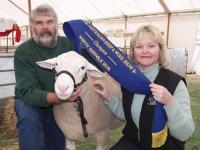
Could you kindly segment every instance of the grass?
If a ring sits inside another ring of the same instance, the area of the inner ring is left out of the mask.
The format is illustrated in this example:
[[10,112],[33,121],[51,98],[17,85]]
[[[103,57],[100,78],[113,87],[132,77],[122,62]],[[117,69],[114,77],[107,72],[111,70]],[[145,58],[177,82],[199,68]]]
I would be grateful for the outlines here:
[[[90,139],[88,142],[84,142],[78,141],[77,150],[95,150],[95,145],[96,143],[94,139]],[[118,139],[122,136],[121,131],[123,129],[122,127],[120,128],[111,130],[109,142],[109,147],[118,141]]]
[[197,150],[200,150],[200,82],[192,81],[190,82],[188,82],[188,90],[190,95],[191,103],[192,113],[195,124],[195,131],[192,137],[187,141],[186,146],[186,150],[191,150],[194,146],[199,145],[199,149]]
[[[185,150],[200,150],[200,148],[198,149],[192,149],[197,145],[199,145],[200,147],[200,81],[188,81],[188,88],[191,100],[191,105],[193,118],[195,123],[195,131],[192,137],[187,141],[185,146]],[[16,138],[10,137],[3,133],[0,133],[0,150],[16,150],[19,148],[16,148],[17,143]],[[95,150],[95,141],[92,139],[88,139],[88,141],[78,141],[77,148],[77,150]],[[109,140],[110,145],[114,144],[121,136],[121,132],[122,128],[117,129],[113,130],[112,129],[110,136],[110,142]]]

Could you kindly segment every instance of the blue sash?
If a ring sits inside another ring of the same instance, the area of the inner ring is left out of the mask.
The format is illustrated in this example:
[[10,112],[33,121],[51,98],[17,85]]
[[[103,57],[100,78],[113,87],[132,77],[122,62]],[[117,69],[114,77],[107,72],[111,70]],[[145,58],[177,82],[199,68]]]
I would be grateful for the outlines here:
[[[72,21],[65,22],[63,26],[64,33],[75,46],[77,52],[81,55],[81,49],[84,48],[94,61],[99,65],[102,70],[106,72],[126,89],[131,92],[152,96],[149,86],[150,82],[138,68],[135,64],[134,64],[114,45],[97,29],[91,24],[85,21],[81,20],[70,20]],[[156,135],[153,135],[153,141],[152,147],[158,147],[164,143],[166,139],[160,138],[167,135],[167,128],[165,127],[166,119],[166,115],[162,104],[156,102],[152,131]]]
[[82,20],[73,20],[64,23],[63,28],[65,34],[69,39],[75,46],[76,50],[80,55],[81,53],[81,49],[84,48],[94,61],[99,65],[102,70],[106,72],[120,84],[129,91],[142,94],[151,95],[151,90],[150,92],[149,84],[151,83],[136,66],[114,45],[97,29],[94,26],[87,22]]

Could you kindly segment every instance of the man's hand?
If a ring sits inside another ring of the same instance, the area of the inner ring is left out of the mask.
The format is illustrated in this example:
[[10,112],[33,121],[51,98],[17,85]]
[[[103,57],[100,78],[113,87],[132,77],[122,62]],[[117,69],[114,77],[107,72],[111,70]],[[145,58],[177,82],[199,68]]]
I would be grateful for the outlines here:
[[49,92],[47,95],[47,102],[50,104],[61,104],[62,103],[62,99],[61,101],[54,92]]
[[75,101],[80,94],[80,93],[82,89],[81,85],[80,87],[79,85],[76,89],[76,91],[72,93],[72,95],[65,101],[70,101],[71,102]]
[[76,91],[72,93],[72,94],[69,98],[65,100],[61,100],[57,97],[56,93],[52,92],[49,92],[47,95],[47,102],[50,104],[61,104],[63,102],[70,102],[68,101],[72,102],[75,101],[80,94],[80,93],[82,89],[81,85],[80,87],[79,85],[76,89]]

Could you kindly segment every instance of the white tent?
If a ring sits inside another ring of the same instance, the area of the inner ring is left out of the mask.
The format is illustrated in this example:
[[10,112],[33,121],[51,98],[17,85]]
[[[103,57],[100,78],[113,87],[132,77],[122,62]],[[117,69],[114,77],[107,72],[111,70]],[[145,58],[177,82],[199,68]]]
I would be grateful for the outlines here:
[[46,3],[54,7],[59,15],[59,22],[62,23],[65,21],[73,19],[88,19],[92,20],[96,19],[115,18],[127,16],[145,15],[156,14],[170,13],[181,12],[200,12],[200,0],[175,0],[177,1],[171,0],[38,0],[1,0],[0,16],[6,18],[14,19],[20,25],[28,25],[28,18],[29,10],[36,7],[37,5]]
[[[200,0],[131,0],[38,0],[1,0],[0,17],[8,19],[12,19],[20,26],[27,26],[29,25],[28,21],[29,11],[39,5],[46,3],[54,7],[59,17],[59,23],[61,24],[66,21],[74,19],[84,19],[92,21],[94,25],[107,35],[110,39],[114,43],[119,47],[125,47],[129,45],[130,33],[134,32],[137,27],[144,24],[153,24],[159,27],[163,34],[166,40],[167,46],[170,48],[185,48],[189,51],[188,60],[188,72],[192,69],[191,65],[193,53],[195,46],[195,42],[197,34],[198,28],[198,24],[200,21]],[[23,35],[24,39],[26,39],[28,35]],[[24,31],[25,33],[28,31]]]

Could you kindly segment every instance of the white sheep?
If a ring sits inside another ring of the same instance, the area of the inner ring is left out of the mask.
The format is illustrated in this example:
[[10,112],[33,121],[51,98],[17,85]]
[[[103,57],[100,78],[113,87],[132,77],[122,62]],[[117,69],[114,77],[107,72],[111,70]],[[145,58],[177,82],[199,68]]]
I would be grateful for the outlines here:
[[[121,92],[119,84],[112,79],[108,74],[104,74],[100,71],[83,57],[74,51],[71,51],[60,55],[57,57],[40,62],[37,62],[38,65],[45,68],[51,69],[55,68],[56,72],[66,71],[70,72],[71,75],[63,72],[56,77],[55,86],[55,91],[57,95],[60,99],[66,100],[73,93],[75,84],[80,84],[87,73],[88,78],[82,85],[82,90],[79,96],[82,98],[84,111],[84,115],[87,121],[86,127],[88,135],[96,138],[96,150],[106,150],[109,138],[109,130],[113,125],[116,126],[120,122],[113,115],[104,103],[102,99],[94,90],[93,84],[94,80],[101,80],[111,87],[109,89],[113,96],[120,96]],[[67,140],[66,144],[67,150],[76,150],[75,140],[80,139],[85,139],[81,123],[80,118],[76,109],[77,109],[73,102],[65,102],[61,104],[54,106],[54,116],[57,123],[60,128],[64,134]],[[73,78],[74,76],[75,83],[72,78]]]

